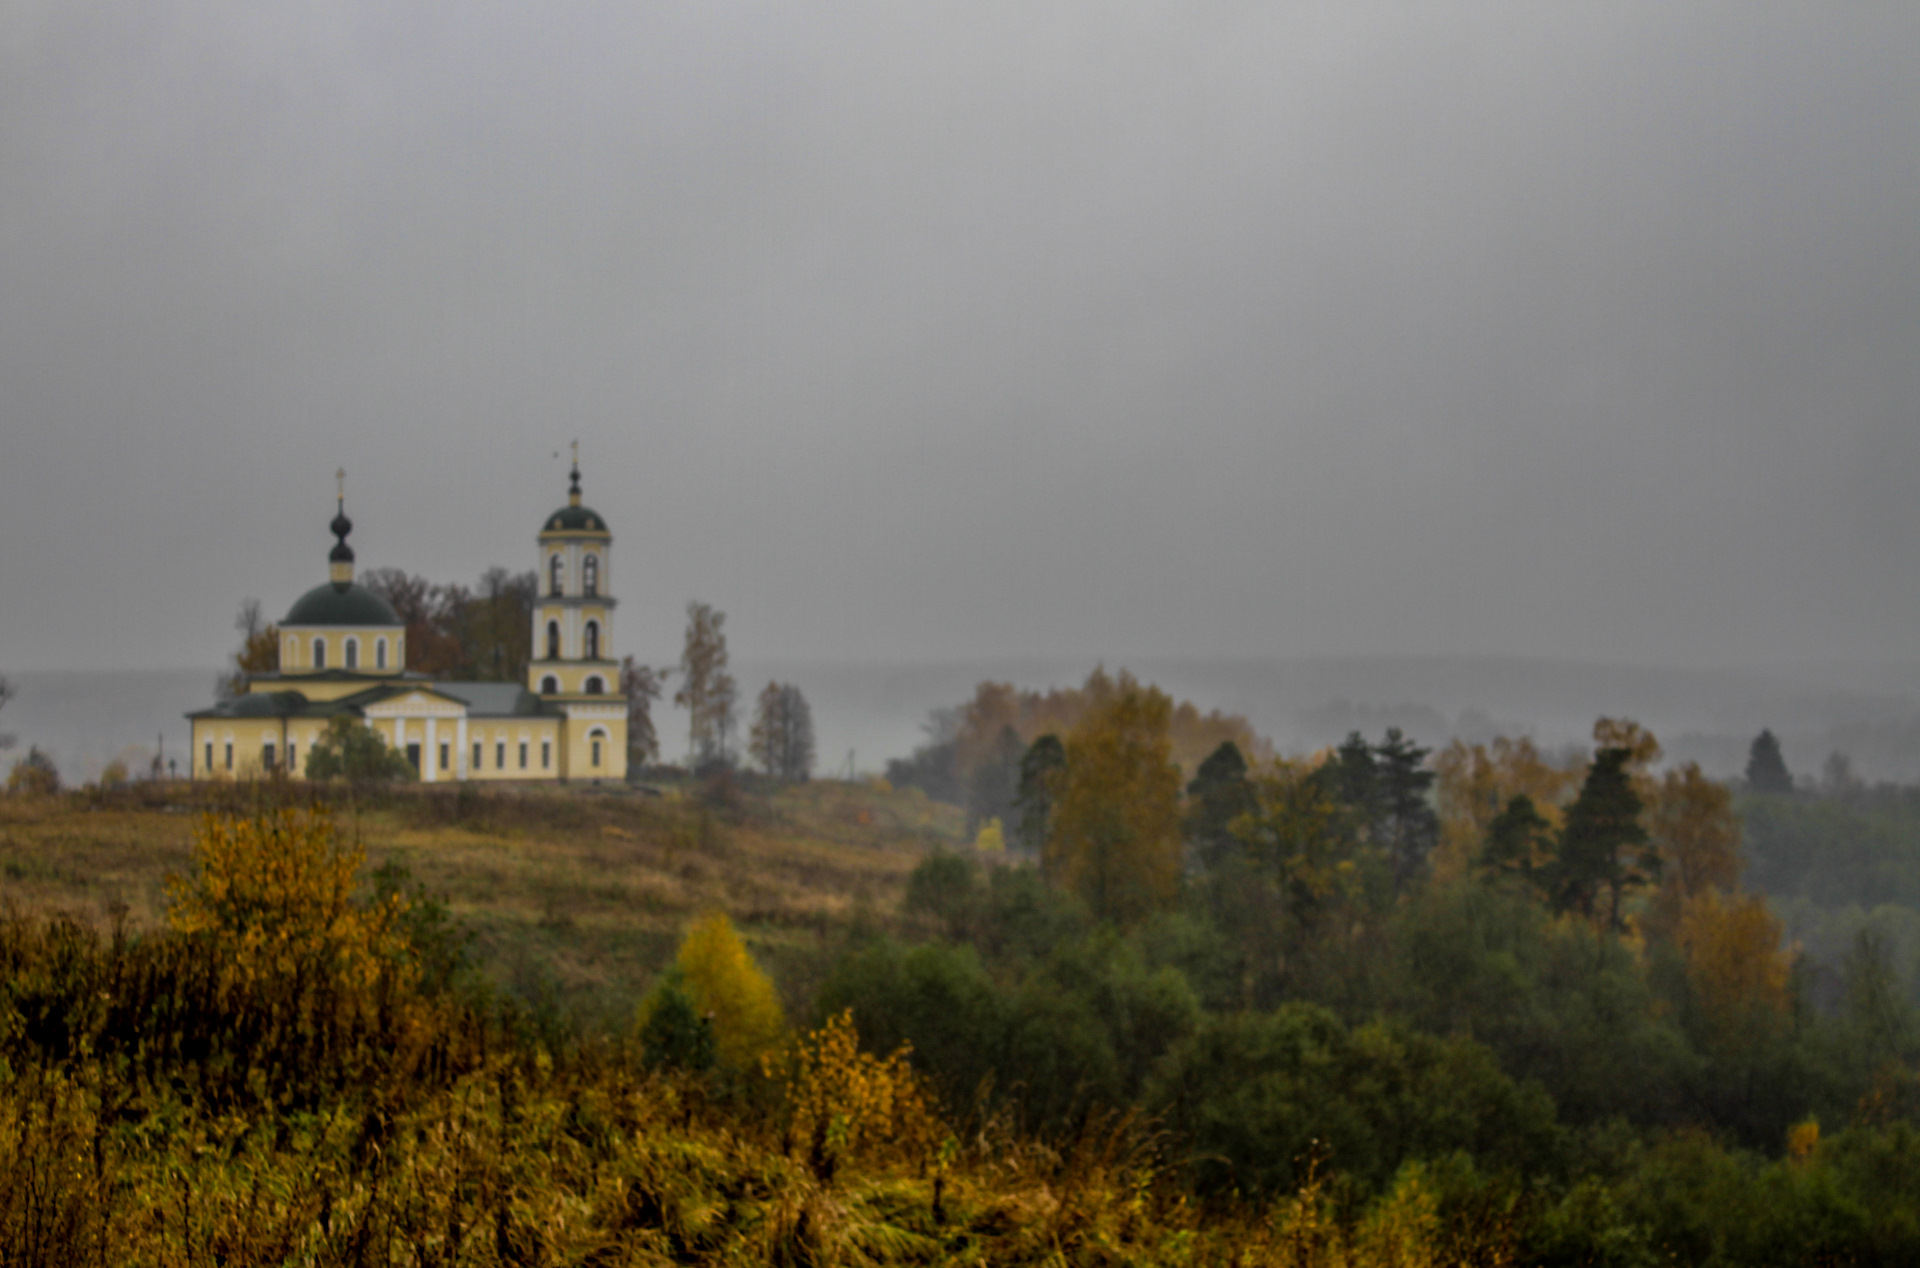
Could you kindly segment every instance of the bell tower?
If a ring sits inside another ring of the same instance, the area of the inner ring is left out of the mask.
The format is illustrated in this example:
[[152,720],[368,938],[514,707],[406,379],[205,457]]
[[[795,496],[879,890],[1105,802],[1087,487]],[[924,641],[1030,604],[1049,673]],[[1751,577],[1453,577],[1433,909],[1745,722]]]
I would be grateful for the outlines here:
[[618,693],[619,667],[612,651],[612,614],[616,603],[610,592],[610,554],[612,535],[603,517],[583,504],[577,440],[574,444],[567,504],[548,516],[538,536],[538,594],[534,608],[528,688],[544,700],[556,702],[613,695]]

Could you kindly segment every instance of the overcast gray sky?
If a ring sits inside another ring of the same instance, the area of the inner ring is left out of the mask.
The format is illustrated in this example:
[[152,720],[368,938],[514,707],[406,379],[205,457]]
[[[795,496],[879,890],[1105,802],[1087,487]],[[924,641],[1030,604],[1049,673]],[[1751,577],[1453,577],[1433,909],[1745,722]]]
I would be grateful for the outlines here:
[[1914,657],[1920,596],[1920,7],[1910,5],[1069,3],[232,3],[7,0],[0,4],[0,669],[210,665],[232,646],[232,612],[250,594],[275,614],[324,575],[334,467],[345,465],[360,562],[471,582],[489,563],[531,568],[537,522],[565,491],[560,449],[581,439],[589,500],[616,529],[617,650],[672,661],[689,597],[726,609],[736,654],[764,658],[1505,653],[1658,663]]

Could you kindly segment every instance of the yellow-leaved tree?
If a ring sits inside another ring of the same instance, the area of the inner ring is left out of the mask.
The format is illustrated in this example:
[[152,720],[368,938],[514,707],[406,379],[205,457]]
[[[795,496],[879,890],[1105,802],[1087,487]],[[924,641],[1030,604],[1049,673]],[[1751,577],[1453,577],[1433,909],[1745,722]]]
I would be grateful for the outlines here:
[[904,1044],[885,1059],[862,1051],[850,1008],[829,1019],[824,1026],[801,1039],[792,1057],[788,1079],[789,1141],[807,1151],[807,1161],[817,1178],[828,1182],[841,1162],[857,1157],[876,1162],[924,1163],[946,1135],[933,1107],[933,1099],[910,1064],[910,1047]]
[[364,850],[340,840],[330,815],[318,807],[310,812],[282,811],[245,819],[207,815],[196,834],[193,875],[169,878],[169,925],[178,933],[214,940],[229,979],[242,983],[310,976],[316,968],[353,987],[368,988],[384,973],[410,974],[414,968],[400,924],[406,901],[396,892],[361,901],[355,897]]
[[1695,762],[1665,772],[1649,802],[1649,836],[1663,863],[1662,880],[1650,913],[1653,932],[1668,937],[1677,932],[1689,903],[1712,891],[1732,892],[1739,880],[1741,832],[1728,787],[1705,776]]
[[1123,672],[1065,738],[1065,766],[1059,773],[1042,860],[1048,879],[1082,894],[1098,918],[1125,925],[1136,921],[1173,900],[1181,868],[1180,771],[1171,758],[1169,697]]
[[699,920],[684,938],[675,961],[683,988],[698,1011],[710,1020],[715,1055],[721,1064],[738,1072],[758,1070],[762,1059],[781,1045],[785,1032],[785,1017],[773,984],[755,962],[730,921],[723,913],[714,913]]
[[1700,1005],[1708,1047],[1723,1056],[1750,1051],[1789,1022],[1791,1001],[1789,955],[1782,949],[1782,925],[1761,896],[1725,896],[1710,887],[1686,902],[1679,921],[1678,937]]
[[1512,739],[1502,736],[1487,744],[1468,744],[1456,739],[1434,756],[1437,808],[1441,822],[1441,842],[1434,859],[1436,879],[1445,880],[1460,876],[1477,856],[1492,821],[1519,795],[1528,797],[1553,833],[1559,830],[1562,806],[1578,786],[1584,772],[1584,761],[1556,762],[1540,752],[1529,738]]

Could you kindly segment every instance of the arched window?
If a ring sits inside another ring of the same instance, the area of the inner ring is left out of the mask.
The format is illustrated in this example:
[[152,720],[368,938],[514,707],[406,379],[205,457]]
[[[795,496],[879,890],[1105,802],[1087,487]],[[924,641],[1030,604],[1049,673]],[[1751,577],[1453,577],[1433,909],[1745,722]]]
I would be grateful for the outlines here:
[[598,590],[598,555],[589,553],[585,558],[583,564],[583,591],[586,596],[597,596]]
[[556,694],[559,690],[557,678],[551,674],[542,678],[540,690],[541,694]]
[[608,736],[604,730],[597,728],[590,733],[590,765],[595,768],[601,767],[603,759],[603,746]]
[[564,565],[562,556],[557,553],[550,557],[550,595],[559,597],[563,592]]
[[345,667],[349,669],[356,669],[358,665],[358,638],[347,638],[344,645],[345,651],[344,659]]
[[560,658],[560,628],[557,621],[549,621],[547,627],[547,651],[546,658],[551,660]]
[[375,647],[376,668],[384,670],[387,666],[387,639],[383,636],[377,639]]
[[585,648],[584,659],[591,660],[599,660],[599,641],[600,629],[597,621],[589,620],[585,627]]
[[584,685],[584,694],[597,695],[604,693],[604,682],[600,676],[595,675],[587,678]]
[[326,669],[326,644],[323,637],[314,637],[313,642],[313,669]]

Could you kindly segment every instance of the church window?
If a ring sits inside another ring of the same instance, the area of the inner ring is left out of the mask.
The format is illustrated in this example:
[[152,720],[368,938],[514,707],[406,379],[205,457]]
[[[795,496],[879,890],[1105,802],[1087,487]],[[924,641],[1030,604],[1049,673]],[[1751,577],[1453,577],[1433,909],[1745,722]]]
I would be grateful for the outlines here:
[[559,689],[557,677],[548,674],[542,680],[540,690],[542,694],[556,694]]
[[263,743],[262,758],[262,766],[264,770],[271,771],[275,765],[275,744],[269,740]]
[[591,743],[591,765],[598,768],[601,764],[602,740],[596,736]]
[[233,768],[233,745],[232,741],[226,741],[224,747],[224,765],[226,770],[231,771]]
[[604,690],[604,681],[599,675],[587,677],[584,687],[585,694],[595,695],[602,694]]
[[344,649],[344,659],[345,667],[349,669],[356,669],[358,665],[358,638],[349,638],[345,640]]
[[585,558],[583,564],[583,593],[590,597],[597,596],[598,590],[598,557],[594,554],[588,554]]
[[564,565],[562,556],[557,553],[550,557],[550,595],[558,597],[563,594]]
[[523,770],[527,768],[528,762],[528,754],[529,746],[527,741],[523,740],[519,742],[518,751],[518,756],[519,768]]
[[212,742],[208,740],[205,744],[204,760],[203,769],[210,773],[214,768],[214,746]]
[[585,625],[585,660],[599,660],[600,627],[598,621],[590,620]]
[[549,621],[547,627],[547,659],[560,659],[560,628],[557,621]]
[[506,754],[506,741],[498,741],[496,744],[496,768],[500,770],[505,770],[507,765]]
[[313,641],[313,668],[318,669],[326,669],[326,644],[324,638],[316,637]]
[[474,771],[478,771],[482,765],[483,746],[481,741],[475,740],[472,745],[471,767]]
[[375,650],[375,656],[376,668],[384,670],[387,666],[387,641],[384,636],[376,639]]
[[444,741],[439,744],[439,768],[443,771],[450,769],[450,744]]
[[287,748],[287,768],[290,774],[295,770],[297,761],[297,743],[289,741]]
[[551,763],[551,740],[543,740],[541,746],[542,769],[550,769]]

